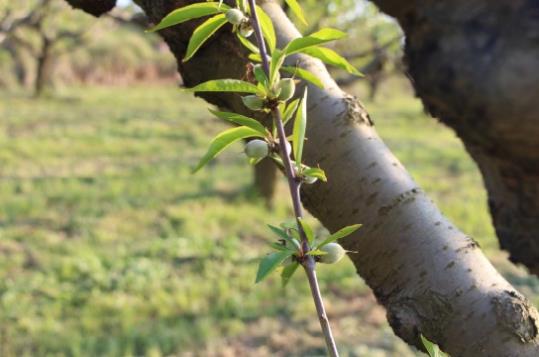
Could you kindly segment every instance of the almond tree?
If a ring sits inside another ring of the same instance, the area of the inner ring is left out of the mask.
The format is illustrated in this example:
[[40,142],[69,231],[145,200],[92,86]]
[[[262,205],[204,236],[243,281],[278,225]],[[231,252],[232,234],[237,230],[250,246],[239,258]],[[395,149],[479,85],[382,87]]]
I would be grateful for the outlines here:
[[[436,342],[446,351],[455,356],[539,356],[539,315],[534,307],[497,272],[484,256],[475,242],[445,218],[379,138],[366,110],[359,101],[343,92],[335,83],[320,60],[336,65],[342,65],[341,57],[327,49],[299,52],[288,57],[283,65],[298,66],[315,76],[322,88],[308,83],[306,92],[308,124],[305,135],[309,138],[302,151],[303,162],[310,168],[321,166],[329,182],[302,186],[301,195],[304,206],[332,232],[359,222],[364,227],[341,241],[344,248],[358,252],[349,256],[358,272],[373,290],[379,302],[386,307],[388,319],[396,334],[412,345],[421,346],[420,334]],[[222,25],[188,62],[182,61],[190,51],[189,44],[194,30],[204,23],[204,19],[189,21],[159,31],[176,57],[183,79],[188,87],[197,87],[208,81],[224,78],[243,78],[252,57],[228,25]],[[467,18],[470,2],[457,1],[453,12],[449,1],[433,2],[380,1],[383,10],[409,22],[404,28],[419,36],[416,44],[413,37],[408,38],[407,55],[418,64],[424,57],[431,66],[429,53],[439,54],[452,53],[454,42],[437,43],[432,36],[444,34],[445,26],[435,26],[426,20],[448,18],[447,13],[455,14],[453,18]],[[277,36],[276,47],[280,49],[301,36],[276,2],[258,2],[272,21]],[[206,92],[198,94],[224,111],[254,116],[245,106],[245,99],[235,93]],[[198,1],[135,0],[155,25],[172,11]],[[71,4],[96,15],[108,11],[114,5],[113,1],[70,0]],[[509,145],[502,151],[507,159],[517,153],[526,154],[512,141],[522,136],[511,135],[502,142]],[[440,92],[435,91],[429,108],[449,110],[444,101],[443,83],[439,83]],[[533,197],[533,189],[510,201],[503,214],[514,213],[516,222],[522,219],[512,207],[518,207],[518,197]],[[504,2],[506,13],[531,2]],[[529,57],[524,56],[506,62],[513,71]],[[454,110],[470,109],[467,102],[454,104]],[[488,9],[487,1],[476,1],[477,9]],[[523,122],[525,129],[534,128],[526,115]],[[530,94],[523,99],[513,98],[516,104],[526,104]],[[528,202],[531,215],[538,212],[533,210],[538,201]],[[448,92],[448,101],[465,96],[465,90],[461,97]],[[528,138],[523,146],[529,151],[532,140]],[[531,88],[532,83],[524,79],[522,87]],[[424,83],[422,94],[428,96],[428,85]],[[511,77],[502,77],[504,84],[511,84]],[[425,24],[432,26],[433,31],[420,27]],[[476,138],[480,137],[480,131],[472,131]],[[432,71],[424,70],[427,75],[435,76]],[[412,65],[412,74],[420,71]],[[287,152],[280,140],[281,152]],[[290,168],[285,170],[290,180]],[[514,180],[517,175],[505,175]],[[497,133],[501,125],[492,129]],[[458,89],[459,81],[452,82]],[[504,181],[495,181],[503,187]]]

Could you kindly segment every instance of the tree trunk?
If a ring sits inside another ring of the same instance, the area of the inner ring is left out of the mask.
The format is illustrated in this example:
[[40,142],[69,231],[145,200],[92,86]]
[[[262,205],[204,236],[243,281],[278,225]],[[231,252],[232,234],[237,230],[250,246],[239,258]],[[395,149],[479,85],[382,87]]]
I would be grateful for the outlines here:
[[[377,135],[367,113],[359,101],[340,90],[320,62],[301,56],[301,63],[321,77],[326,89],[309,88],[309,120],[305,156],[307,163],[321,166],[327,173],[329,182],[312,185],[304,191],[304,205],[331,231],[353,223],[363,223],[364,227],[343,242],[346,248],[358,252],[350,256],[358,272],[374,291],[378,299],[387,309],[388,319],[396,334],[411,344],[419,346],[419,332],[433,340],[454,356],[539,356],[539,315],[533,306],[496,271],[483,255],[474,241],[451,224],[421,190]],[[218,78],[238,78],[243,76],[248,58],[226,26],[188,63],[181,62],[190,35],[197,21],[160,31],[176,57],[186,85],[191,86],[206,80]],[[280,45],[299,34],[275,2],[265,2],[264,7],[274,21]],[[186,5],[187,1],[137,0],[153,23],[175,8]],[[213,104],[240,112],[246,111],[238,96],[230,94],[210,94],[203,97]],[[288,62],[294,64],[299,60],[297,56]]]
[[490,209],[501,247],[508,250],[512,261],[524,264],[535,274],[539,275],[539,56],[539,2],[535,0],[466,0],[418,1],[374,0],[384,11],[398,19],[406,34],[406,59],[418,95],[431,113],[456,131],[480,169],[488,192]]
[[270,209],[273,208],[274,198],[276,187],[277,186],[278,170],[276,166],[272,160],[268,158],[264,159],[254,167],[254,185],[258,193],[264,198],[266,206]]
[[47,81],[49,78],[51,55],[51,41],[44,35],[42,35],[42,44],[40,52],[37,58],[36,72],[36,76],[34,86],[34,96],[37,97],[41,96],[47,84]]

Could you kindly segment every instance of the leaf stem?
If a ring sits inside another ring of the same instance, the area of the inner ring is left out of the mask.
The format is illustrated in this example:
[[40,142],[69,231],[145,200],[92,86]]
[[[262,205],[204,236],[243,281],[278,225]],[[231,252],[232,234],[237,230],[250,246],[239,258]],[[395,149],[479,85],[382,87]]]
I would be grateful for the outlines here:
[[[271,112],[278,136],[279,140],[279,146],[285,172],[287,178],[295,215],[300,236],[302,241],[301,262],[307,275],[311,292],[313,298],[328,351],[331,357],[338,357],[339,355],[327,316],[325,310],[315,270],[316,263],[313,257],[307,254],[310,248],[307,238],[299,221],[303,218],[303,211],[301,203],[300,192],[301,182],[295,173],[288,149],[286,143],[287,139],[283,123],[281,114],[278,108],[274,107]],[[248,0],[250,9],[251,19],[251,24],[254,30],[262,62],[262,67],[269,78],[270,68],[268,58],[268,53],[265,44],[259,20],[256,11],[256,4],[255,0]]]

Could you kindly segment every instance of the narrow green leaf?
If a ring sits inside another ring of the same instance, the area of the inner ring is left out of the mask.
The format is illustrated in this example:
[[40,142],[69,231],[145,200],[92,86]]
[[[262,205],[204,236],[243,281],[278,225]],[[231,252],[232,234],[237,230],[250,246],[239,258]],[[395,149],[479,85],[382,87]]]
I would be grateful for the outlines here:
[[445,357],[448,355],[443,352],[440,349],[438,345],[434,343],[429,340],[422,334],[420,334],[420,336],[421,340],[427,351],[430,357]]
[[299,262],[295,262],[286,266],[281,273],[282,285],[284,287],[287,285],[293,275],[299,266]]
[[272,225],[268,225],[269,228],[278,236],[288,242],[297,249],[300,249],[300,243],[297,239],[290,237],[286,231],[280,228],[276,227]]
[[334,51],[328,48],[322,47],[310,47],[302,50],[300,52],[311,56],[319,59],[326,64],[331,65],[344,70],[354,75],[358,76],[362,76],[364,75],[360,72],[351,64],[343,57]]
[[255,54],[259,54],[259,50],[257,46],[253,43],[244,37],[237,33],[237,36],[239,40],[242,44],[245,47],[251,52]]
[[211,80],[200,84],[186,90],[193,92],[230,92],[247,93],[251,93],[255,94],[259,92],[258,87],[254,84],[245,81],[233,79],[220,79],[216,80]]
[[271,54],[275,50],[276,46],[276,38],[275,31],[272,20],[262,8],[256,5],[256,11],[264,37],[268,45]]
[[302,8],[296,0],[285,0],[291,10],[294,14],[304,25],[308,24],[303,10]]
[[249,158],[248,161],[249,164],[253,166],[254,166],[264,159],[265,158]]
[[[274,242],[269,245],[274,249],[280,251],[289,251],[290,249],[285,245],[278,243]],[[294,250],[293,252],[295,252]]]
[[292,136],[292,144],[294,156],[295,161],[299,168],[300,168],[302,157],[305,135],[307,119],[307,88],[305,88],[304,95],[295,116],[293,131]]
[[314,240],[315,236],[314,237],[314,232],[311,226],[306,222],[302,219],[299,219],[299,221],[307,239],[310,245]]
[[247,58],[253,62],[261,62],[261,55],[258,53],[250,53]]
[[256,65],[253,70],[255,77],[258,82],[258,83],[262,85],[264,91],[269,91],[269,80],[264,70],[261,65]]
[[309,82],[322,89],[324,88],[324,86],[320,79],[314,74],[311,72],[302,68],[298,67],[286,66],[282,66],[281,70],[292,75],[300,78]]
[[259,265],[256,277],[255,284],[261,281],[269,275],[273,271],[287,258],[294,253],[290,251],[281,251],[279,252],[272,253],[262,258],[262,259]]
[[203,3],[195,3],[175,10],[171,12],[161,20],[159,24],[148,30],[150,32],[158,31],[159,30],[182,23],[189,20],[199,18],[204,16],[213,15],[228,10],[230,7],[224,4],[220,5],[214,2],[207,2]]
[[354,224],[356,225],[351,225],[343,228],[333,234],[329,236],[321,243],[316,247],[320,248],[339,239],[343,238],[351,234],[361,227],[363,225],[359,224]]
[[220,28],[227,23],[227,21],[224,14],[219,14],[207,20],[197,27],[194,31],[189,41],[185,57],[182,62],[187,62],[210,37]]
[[192,173],[196,172],[205,165],[211,160],[215,157],[227,147],[233,143],[242,139],[250,137],[264,137],[259,132],[249,127],[244,126],[240,126],[226,130],[217,135],[211,142],[209,149],[194,169]]
[[327,28],[323,28],[323,29],[304,37],[297,38],[293,40],[285,47],[284,52],[288,55],[299,52],[303,50],[314,46],[318,46],[325,43],[343,38],[343,37],[347,35],[343,32],[335,29]]
[[271,225],[268,224],[268,227],[278,236],[284,239],[288,239],[289,237],[285,230],[282,229],[278,227]]
[[224,112],[212,110],[210,109],[209,111],[216,116],[221,119],[241,125],[246,126],[257,131],[262,135],[266,135],[266,128],[259,122],[255,119],[235,113],[231,112]]
[[272,55],[270,65],[270,85],[274,85],[276,83],[277,77],[286,57],[284,52],[278,49],[275,49]]
[[311,177],[315,177],[324,182],[327,182],[327,178],[324,171],[320,168],[309,168],[302,171],[303,175]]
[[282,113],[283,121],[283,125],[287,123],[294,115],[297,109],[300,102],[299,98],[288,103],[285,109]]

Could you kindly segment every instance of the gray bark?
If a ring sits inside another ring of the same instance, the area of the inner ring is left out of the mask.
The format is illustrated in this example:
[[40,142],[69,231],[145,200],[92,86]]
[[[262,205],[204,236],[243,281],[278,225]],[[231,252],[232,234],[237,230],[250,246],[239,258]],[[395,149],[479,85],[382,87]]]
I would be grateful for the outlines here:
[[539,274],[539,70],[539,2],[535,0],[466,0],[416,1],[374,0],[384,11],[398,19],[406,34],[405,56],[417,93],[431,114],[453,128],[480,169],[488,192],[490,210],[501,247],[509,251],[511,261],[526,265],[532,273]]
[[[297,59],[322,79],[327,89],[309,88],[309,120],[305,156],[308,164],[319,164],[327,173],[330,182],[316,184],[303,191],[304,205],[332,232],[348,224],[363,223],[363,228],[343,242],[345,247],[358,253],[349,255],[358,272],[374,291],[379,302],[387,308],[388,319],[396,334],[412,345],[419,345],[419,333],[424,334],[454,356],[539,356],[539,316],[535,308],[496,271],[481,252],[476,243],[448,221],[412,179],[378,136],[366,111],[359,101],[340,90],[320,62],[304,57],[290,59],[295,63]],[[243,77],[247,61],[246,54],[227,29],[219,32],[189,63],[181,62],[190,35],[197,21],[160,32],[176,57],[186,85],[191,86],[210,79]],[[268,2],[263,5],[273,19],[281,44],[299,34],[276,3]],[[185,5],[188,1],[136,0],[154,24],[174,8]],[[211,103],[240,112],[245,110],[237,95],[214,94],[203,97]]]

